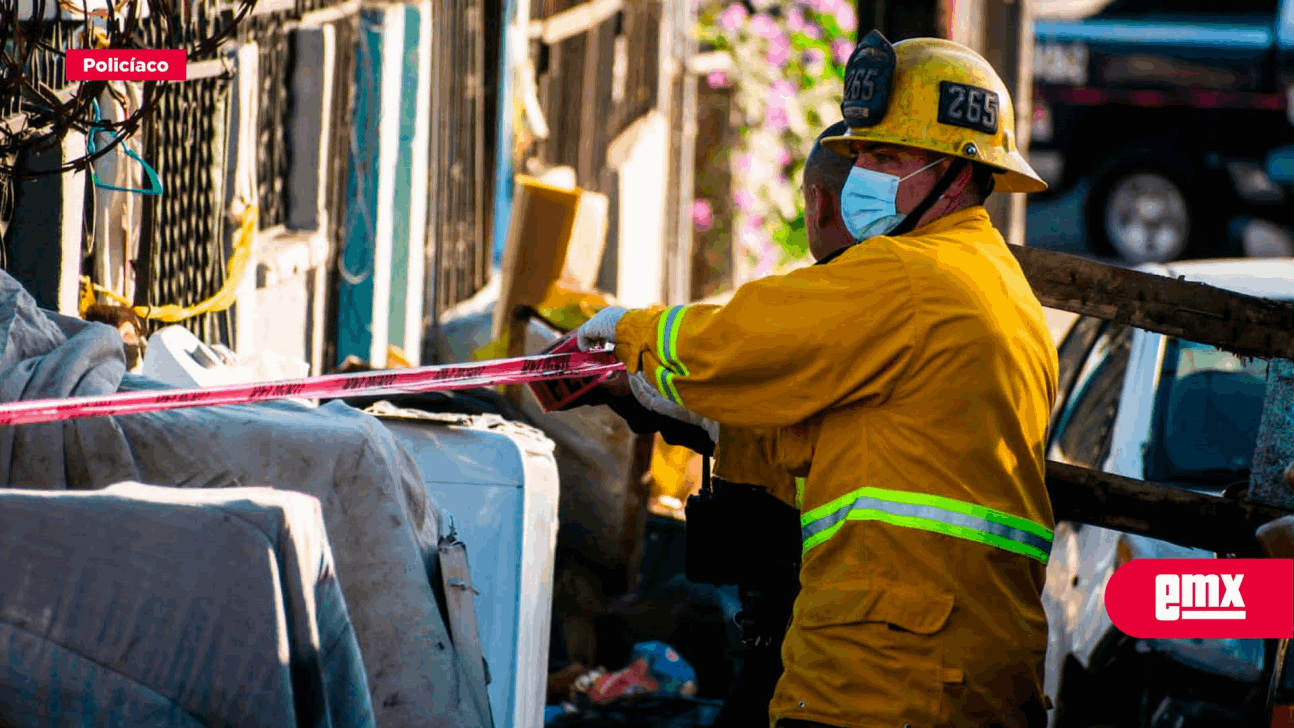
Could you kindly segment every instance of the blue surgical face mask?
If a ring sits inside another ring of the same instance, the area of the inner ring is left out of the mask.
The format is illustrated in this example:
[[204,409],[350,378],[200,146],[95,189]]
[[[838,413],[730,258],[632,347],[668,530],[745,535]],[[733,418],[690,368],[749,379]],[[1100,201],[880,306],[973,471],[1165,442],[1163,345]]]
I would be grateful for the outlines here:
[[885,234],[897,227],[907,215],[896,213],[895,203],[898,189],[901,182],[938,164],[944,158],[940,159],[902,178],[889,174],[856,166],[852,167],[841,193],[842,217],[848,231],[858,241]]

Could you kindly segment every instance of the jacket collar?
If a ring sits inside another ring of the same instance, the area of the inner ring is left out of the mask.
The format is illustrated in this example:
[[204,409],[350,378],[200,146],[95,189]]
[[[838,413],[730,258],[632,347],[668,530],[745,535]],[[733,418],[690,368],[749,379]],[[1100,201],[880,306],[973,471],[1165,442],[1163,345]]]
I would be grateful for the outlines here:
[[[905,234],[891,237],[924,237],[944,234],[956,228],[965,227],[992,230],[992,222],[984,205],[974,205],[936,219],[919,228]],[[861,243],[867,241],[860,241],[829,254],[814,265],[824,265],[832,261]]]

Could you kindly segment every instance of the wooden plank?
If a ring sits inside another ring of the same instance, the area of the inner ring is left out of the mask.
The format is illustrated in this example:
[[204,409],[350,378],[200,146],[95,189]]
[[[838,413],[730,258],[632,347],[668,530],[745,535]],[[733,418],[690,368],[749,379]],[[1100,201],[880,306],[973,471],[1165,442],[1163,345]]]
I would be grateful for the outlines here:
[[516,319],[515,312],[519,306],[537,306],[543,301],[550,286],[560,277],[574,225],[579,196],[579,190],[563,190],[543,184],[537,179],[517,174],[510,224],[501,269],[501,286],[493,320],[492,338],[508,334],[508,356],[518,356],[524,344],[524,324]]
[[1234,498],[1218,498],[1171,486],[1128,478],[1052,461],[1047,461],[1046,483],[1051,499],[1055,519],[1084,523],[1146,536],[1190,547],[1245,556],[1262,556],[1255,537],[1256,530],[1265,523],[1289,514],[1287,510]]
[[590,290],[595,289],[600,266],[605,250],[610,209],[608,197],[600,193],[581,190],[576,208],[570,243],[566,252],[562,278],[571,282],[580,290]]
[[478,626],[474,597],[481,592],[473,586],[465,543],[456,540],[451,542],[442,542],[438,547],[442,580],[441,587],[445,598],[449,629],[454,648],[467,678],[465,688],[459,695],[459,700],[470,700],[476,713],[483,716],[490,713],[488,698],[486,669]]
[[1235,293],[1204,284],[1172,279],[1164,276],[1102,264],[1071,255],[1009,245],[1043,306],[1131,325],[1138,328],[1214,346],[1244,356],[1267,358],[1294,358],[1294,305]]
[[622,0],[592,0],[560,12],[544,20],[532,21],[527,34],[534,39],[541,39],[544,43],[552,45],[579,34],[588,32],[610,18],[622,8],[623,4]]
[[586,46],[583,68],[582,92],[575,165],[578,183],[583,187],[590,187],[596,179],[597,168],[604,160],[597,158],[595,144],[599,136],[600,128],[606,121],[598,116],[602,89],[599,83],[604,57],[612,55],[609,45],[604,46],[605,34],[600,32],[591,32],[585,38]]

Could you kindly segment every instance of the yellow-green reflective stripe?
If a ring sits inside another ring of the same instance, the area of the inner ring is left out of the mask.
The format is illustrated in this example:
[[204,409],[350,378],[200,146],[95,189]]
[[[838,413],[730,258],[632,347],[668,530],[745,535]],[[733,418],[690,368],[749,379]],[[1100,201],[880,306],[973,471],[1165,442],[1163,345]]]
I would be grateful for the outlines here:
[[797,510],[802,507],[802,502],[803,490],[806,482],[806,478],[800,477],[795,477],[796,493],[796,497],[795,501]]
[[903,504],[932,507],[964,514],[988,520],[1038,536],[1050,542],[1053,536],[1052,530],[1027,519],[994,509],[965,502],[942,496],[873,487],[864,487],[841,496],[828,503],[802,514],[801,520],[802,526],[807,526],[814,521],[850,505],[860,498],[869,498]]
[[658,326],[658,349],[661,353],[663,367],[658,373],[658,387],[663,395],[680,405],[683,405],[673,380],[675,376],[688,376],[688,369],[678,358],[677,343],[683,315],[688,306],[676,305],[670,309],[660,318]]
[[1052,531],[1034,522],[993,509],[963,502],[946,497],[869,487],[854,491],[802,515],[802,537],[805,552],[828,538],[847,520],[877,520],[897,525],[919,528],[997,546],[1013,552],[1027,555],[1045,562],[1051,547]]
[[848,520],[874,520],[898,526],[922,529],[989,545],[1032,558],[1044,564],[1048,562],[1050,546],[1045,550],[1007,538],[969,528],[911,516],[903,516],[881,511],[863,510],[850,510],[846,517],[806,540],[803,547],[805,552],[829,538]]

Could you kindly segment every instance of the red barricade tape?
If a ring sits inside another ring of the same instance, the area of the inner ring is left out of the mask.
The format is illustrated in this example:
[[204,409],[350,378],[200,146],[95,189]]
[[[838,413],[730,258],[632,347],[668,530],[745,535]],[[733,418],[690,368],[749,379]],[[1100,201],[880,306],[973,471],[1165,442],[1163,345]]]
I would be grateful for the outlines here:
[[102,396],[24,401],[0,404],[0,425],[28,424],[97,416],[112,416],[190,407],[239,404],[290,398],[329,398],[442,391],[474,387],[530,383],[580,377],[614,374],[625,367],[609,352],[573,352],[502,359],[476,363],[440,365],[378,372],[326,375],[301,379],[189,389],[122,393]]

